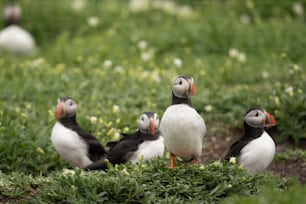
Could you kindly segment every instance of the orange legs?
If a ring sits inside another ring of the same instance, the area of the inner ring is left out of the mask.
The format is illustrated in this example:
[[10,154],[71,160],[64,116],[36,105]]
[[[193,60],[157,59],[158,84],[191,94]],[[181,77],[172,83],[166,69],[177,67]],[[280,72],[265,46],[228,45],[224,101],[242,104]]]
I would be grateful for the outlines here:
[[177,157],[173,154],[171,154],[171,159],[169,168],[174,169],[172,168],[176,168],[175,161],[175,157]]
[[195,166],[199,165],[199,160],[198,159],[194,159],[193,162],[193,163]]

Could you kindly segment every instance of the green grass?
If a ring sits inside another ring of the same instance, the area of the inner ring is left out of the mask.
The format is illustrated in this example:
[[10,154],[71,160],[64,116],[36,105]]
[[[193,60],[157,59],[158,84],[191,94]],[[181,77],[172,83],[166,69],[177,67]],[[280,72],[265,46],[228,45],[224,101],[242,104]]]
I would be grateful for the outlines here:
[[[68,198],[72,201],[86,199],[91,200],[108,199],[113,202],[118,192],[129,190],[122,199],[132,199],[147,202],[160,201],[174,203],[184,200],[197,203],[200,198],[208,198],[202,202],[218,202],[228,196],[240,195],[259,194],[259,199],[270,197],[258,190],[273,179],[265,177],[246,177],[246,183],[240,180],[238,175],[245,176],[245,172],[236,170],[224,163],[219,170],[209,170],[209,165],[204,171],[185,165],[172,172],[166,168],[163,160],[147,164],[151,169],[142,168],[136,176],[135,172],[139,167],[126,166],[131,177],[123,177],[120,173],[124,166],[107,173],[89,173],[84,177],[84,172],[74,169],[76,176],[63,176],[62,169],[71,167],[57,155],[49,140],[52,127],[55,122],[54,113],[59,96],[72,96],[79,105],[78,120],[82,127],[96,135],[103,144],[110,140],[115,139],[118,132],[133,132],[136,128],[136,121],[142,111],[155,110],[160,117],[171,101],[171,83],[174,77],[180,74],[192,75],[199,93],[193,98],[193,104],[209,125],[208,130],[223,128],[221,124],[231,128],[242,128],[242,118],[246,110],[253,106],[259,106],[265,108],[275,116],[278,124],[278,140],[292,140],[297,144],[306,137],[305,118],[306,85],[305,62],[306,32],[304,16],[298,16],[293,13],[291,2],[283,1],[256,2],[231,0],[227,1],[173,1],[166,8],[164,4],[151,1],[144,11],[132,12],[127,1],[88,1],[82,10],[78,11],[71,9],[71,1],[65,0],[56,2],[48,0],[44,1],[21,0],[23,11],[22,26],[31,32],[36,38],[38,49],[34,56],[17,58],[1,52],[0,67],[0,147],[1,193],[0,200],[38,202],[54,202]],[[154,178],[168,179],[179,178],[181,187],[171,183],[165,188],[160,189],[162,180]],[[195,178],[188,181],[185,175],[199,175],[206,182],[212,182],[211,186],[205,185]],[[86,20],[93,15],[99,19],[99,24],[95,27],[89,25]],[[233,189],[225,188],[231,178],[232,174],[237,181]],[[281,188],[275,184],[268,188],[278,192]],[[97,123],[90,123],[91,116],[98,117]],[[238,51],[238,55],[228,55],[233,48]],[[242,15],[247,16],[248,22],[244,23],[240,20]],[[175,58],[182,61],[181,67],[174,63]],[[187,15],[182,15],[183,6],[187,6]],[[124,179],[119,187],[115,185],[120,179]],[[146,46],[140,47],[140,41],[146,42]],[[4,7],[4,2],[0,2],[0,10]],[[103,193],[109,184],[108,194]],[[119,106],[119,111],[115,111],[114,106]],[[106,179],[105,183],[100,182],[102,177]],[[287,188],[282,193],[285,199]],[[177,191],[182,187],[186,192]],[[185,189],[189,185],[197,187]],[[81,193],[81,197],[76,197],[77,193]],[[247,192],[242,191],[240,184]]]

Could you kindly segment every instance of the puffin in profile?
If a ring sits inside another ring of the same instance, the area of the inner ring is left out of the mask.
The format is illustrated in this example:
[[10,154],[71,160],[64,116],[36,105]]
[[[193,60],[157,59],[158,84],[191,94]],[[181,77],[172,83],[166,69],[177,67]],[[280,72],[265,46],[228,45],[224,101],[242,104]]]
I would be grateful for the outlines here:
[[230,148],[225,157],[226,160],[230,160],[231,157],[236,157],[238,164],[242,166],[252,173],[257,173],[262,171],[266,169],[272,161],[274,157],[275,153],[275,143],[271,136],[263,129],[266,127],[276,126],[276,122],[274,118],[271,114],[260,108],[252,108],[245,114],[244,119],[244,133],[241,138],[232,144]]
[[16,55],[27,55],[32,54],[35,49],[35,42],[31,34],[19,26],[19,23],[21,15],[21,9],[19,5],[17,4],[10,4],[5,7],[4,12],[5,27],[0,33],[0,49],[6,51],[10,52]]
[[95,137],[81,128],[78,124],[76,120],[77,105],[75,101],[70,97],[63,97],[58,100],[57,110],[56,113],[57,121],[52,130],[51,136],[51,140],[54,147],[60,156],[61,156],[71,165],[83,168],[96,161],[102,158],[106,153],[103,147]]
[[106,153],[106,157],[86,167],[85,170],[103,170],[107,169],[107,164],[106,166],[105,159],[107,159],[112,164],[120,164],[128,162],[137,163],[141,158],[144,160],[148,160],[152,159],[156,157],[162,157],[164,154],[164,140],[160,133],[158,129],[159,123],[159,119],[157,113],[153,112],[143,112],[139,119],[139,123],[137,131],[131,134],[122,134],[121,140],[113,142],[109,142],[106,146],[110,147],[110,150]]
[[165,141],[165,145],[171,156],[171,162],[169,168],[176,168],[175,161],[176,156],[180,157],[183,161],[188,161],[193,160],[194,165],[198,165],[199,161],[199,157],[201,156],[203,139],[206,133],[206,127],[205,123],[203,119],[192,106],[191,97],[196,94],[196,88],[193,81],[192,77],[183,76],[179,76],[173,81],[172,94],[172,103],[166,110],[163,115],[160,126],[160,130],[163,136]]

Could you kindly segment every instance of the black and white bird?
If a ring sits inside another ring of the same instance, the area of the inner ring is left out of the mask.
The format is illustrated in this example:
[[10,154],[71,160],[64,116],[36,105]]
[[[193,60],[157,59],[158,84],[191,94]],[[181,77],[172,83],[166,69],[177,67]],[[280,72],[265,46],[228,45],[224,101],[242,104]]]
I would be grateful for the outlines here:
[[31,34],[18,25],[20,24],[19,23],[21,15],[21,9],[19,5],[17,4],[10,4],[5,7],[4,12],[5,27],[4,29],[0,31],[0,50],[2,50],[10,52],[16,55],[28,55],[32,53],[35,49],[35,43],[34,39]]
[[225,157],[226,160],[230,160],[231,157],[236,157],[237,163],[245,168],[252,173],[257,173],[262,171],[266,169],[272,161],[274,157],[275,153],[275,143],[271,136],[263,129],[266,127],[276,126],[276,122],[274,118],[271,114],[260,108],[252,108],[245,114],[244,119],[244,133],[241,138],[232,144],[230,148]]
[[118,141],[108,143],[107,146],[110,146],[110,150],[106,153],[106,158],[101,160],[90,165],[85,168],[87,170],[103,170],[107,169],[107,165],[104,160],[106,159],[112,164],[120,164],[128,162],[136,163],[141,160],[147,160],[152,159],[158,157],[162,157],[164,154],[164,140],[160,133],[158,129],[159,125],[159,119],[157,113],[153,112],[145,112],[140,116],[139,121],[138,130],[131,134],[122,134],[122,139]]
[[83,168],[96,161],[100,159],[105,155],[105,151],[103,147],[95,137],[81,128],[78,124],[76,120],[77,104],[72,98],[68,97],[63,97],[58,100],[57,111],[56,113],[57,121],[52,130],[51,136],[51,140],[54,147],[60,156],[61,156],[71,165]]
[[205,123],[203,119],[192,106],[191,97],[196,94],[196,88],[193,81],[193,78],[184,76],[179,76],[173,81],[172,96],[172,103],[166,110],[163,115],[160,126],[160,130],[165,140],[165,145],[171,156],[171,161],[170,168],[175,168],[175,161],[176,155],[185,161],[193,160],[193,161],[196,166],[199,162],[199,157],[201,156],[202,150],[203,139],[206,133],[206,127]]

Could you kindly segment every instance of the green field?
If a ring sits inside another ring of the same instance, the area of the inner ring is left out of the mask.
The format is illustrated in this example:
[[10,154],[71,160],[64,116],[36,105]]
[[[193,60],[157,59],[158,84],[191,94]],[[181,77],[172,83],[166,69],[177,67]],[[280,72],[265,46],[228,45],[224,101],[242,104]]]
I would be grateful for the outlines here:
[[[55,152],[50,140],[51,129],[55,123],[55,109],[60,96],[72,96],[78,104],[78,120],[82,127],[95,135],[103,144],[118,137],[118,132],[133,132],[137,127],[137,119],[143,111],[154,110],[161,118],[164,111],[171,102],[171,82],[178,75],[189,75],[193,77],[198,93],[193,99],[193,105],[205,120],[208,128],[208,137],[229,128],[228,132],[235,128],[241,128],[243,114],[252,106],[260,106],[274,115],[278,124],[276,132],[278,141],[292,141],[297,145],[306,138],[306,84],[305,59],[306,37],[305,14],[292,9],[306,7],[306,1],[301,0],[299,4],[289,1],[216,0],[212,1],[161,0],[107,1],[93,0],[89,1],[65,0],[59,1],[19,0],[23,10],[22,26],[34,35],[38,48],[32,56],[17,57],[1,52],[0,66],[0,202],[43,203],[93,203],[97,202],[122,203],[210,203],[218,202],[235,203],[243,197],[243,203],[256,203],[260,201],[268,203],[292,203],[306,199],[305,186],[301,188],[294,180],[282,180],[269,173],[251,177],[241,168],[223,161],[211,162],[199,167],[193,167],[185,164],[173,171],[166,168],[168,159],[159,159],[134,166],[130,164],[118,166],[107,172],[85,173],[81,170],[70,166]],[[5,2],[0,2],[0,10],[4,8]],[[305,151],[301,154],[305,160]]]

